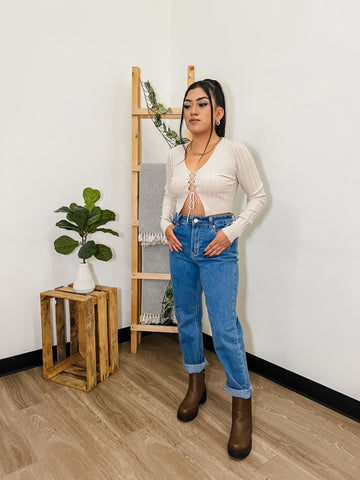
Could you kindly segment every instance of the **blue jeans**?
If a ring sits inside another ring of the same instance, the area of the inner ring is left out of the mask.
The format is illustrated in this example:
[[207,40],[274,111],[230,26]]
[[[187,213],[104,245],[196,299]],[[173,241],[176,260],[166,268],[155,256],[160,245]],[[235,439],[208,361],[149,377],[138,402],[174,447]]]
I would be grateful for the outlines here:
[[238,266],[237,239],[217,257],[207,258],[203,256],[204,249],[215,238],[216,232],[231,224],[234,219],[233,215],[202,217],[192,217],[176,214],[174,221],[174,233],[183,246],[183,252],[170,252],[170,267],[176,317],[178,324],[179,339],[184,360],[185,369],[189,373],[197,373],[203,370],[208,363],[204,356],[202,332],[202,293],[204,291],[215,350],[226,374],[225,391],[233,396],[244,398],[251,397],[252,392],[247,365],[242,330],[236,311],[236,303],[238,287]]

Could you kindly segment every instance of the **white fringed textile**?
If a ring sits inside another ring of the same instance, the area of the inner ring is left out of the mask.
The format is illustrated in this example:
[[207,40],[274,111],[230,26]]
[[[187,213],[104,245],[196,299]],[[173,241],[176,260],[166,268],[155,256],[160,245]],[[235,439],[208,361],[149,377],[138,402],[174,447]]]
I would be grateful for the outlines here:
[[[144,313],[140,315],[140,324],[147,325],[160,325],[161,323],[161,318],[159,314]],[[173,325],[177,325],[177,321],[173,310],[172,319]]]
[[138,240],[141,244],[144,247],[152,245],[167,245],[167,241],[165,235],[160,233],[152,233],[146,232],[148,233],[139,233],[138,236]]
[[140,317],[140,323],[146,325],[154,324],[156,325],[160,324],[160,316],[159,314],[143,313]]

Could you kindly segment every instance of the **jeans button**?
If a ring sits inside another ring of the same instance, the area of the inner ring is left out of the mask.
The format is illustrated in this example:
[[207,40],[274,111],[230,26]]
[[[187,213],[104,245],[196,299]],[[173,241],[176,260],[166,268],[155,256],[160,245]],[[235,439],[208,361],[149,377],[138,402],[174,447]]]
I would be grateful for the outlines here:
[[198,223],[198,219],[196,217],[194,220],[194,223]]

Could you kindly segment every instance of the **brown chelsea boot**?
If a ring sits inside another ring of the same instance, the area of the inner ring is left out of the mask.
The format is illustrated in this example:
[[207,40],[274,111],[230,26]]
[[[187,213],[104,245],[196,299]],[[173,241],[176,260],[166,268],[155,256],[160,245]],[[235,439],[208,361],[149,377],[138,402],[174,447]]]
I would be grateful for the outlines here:
[[252,440],[251,436],[252,430],[252,419],[251,398],[247,399],[236,397],[232,397],[232,426],[228,444],[228,452],[230,456],[236,459],[243,459],[250,453],[252,446]]
[[184,399],[178,408],[177,417],[180,421],[186,422],[190,421],[196,417],[198,413],[199,405],[205,403],[206,399],[206,388],[204,378],[205,374],[205,370],[200,371],[202,372],[189,374],[189,383],[188,390]]

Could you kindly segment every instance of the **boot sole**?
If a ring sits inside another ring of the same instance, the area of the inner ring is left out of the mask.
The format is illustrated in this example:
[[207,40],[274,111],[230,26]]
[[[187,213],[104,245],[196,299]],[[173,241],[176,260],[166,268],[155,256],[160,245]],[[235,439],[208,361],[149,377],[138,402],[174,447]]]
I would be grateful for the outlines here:
[[241,450],[232,449],[228,444],[228,453],[232,458],[240,460],[246,458],[249,454],[252,448],[252,441],[249,446],[245,449]]
[[183,414],[179,413],[179,410],[177,413],[177,419],[183,422],[188,422],[192,420],[197,417],[199,407],[200,405],[205,403],[207,399],[207,397],[206,388],[203,393],[198,406],[194,412],[188,415]]

